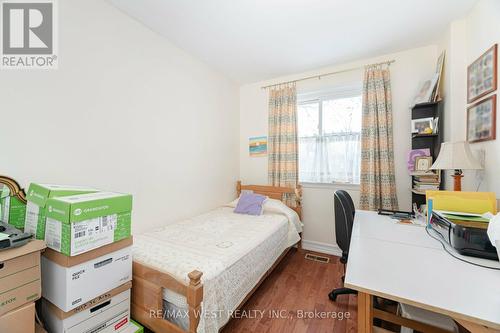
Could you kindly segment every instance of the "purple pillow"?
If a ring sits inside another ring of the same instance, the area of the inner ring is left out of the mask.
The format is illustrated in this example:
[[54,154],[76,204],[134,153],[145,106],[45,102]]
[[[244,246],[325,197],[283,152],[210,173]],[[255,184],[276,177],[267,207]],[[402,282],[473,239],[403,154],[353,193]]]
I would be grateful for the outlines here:
[[262,214],[263,208],[263,203],[266,201],[267,197],[263,195],[251,193],[242,193],[239,199],[236,207],[234,210],[235,213],[253,215],[257,216]]

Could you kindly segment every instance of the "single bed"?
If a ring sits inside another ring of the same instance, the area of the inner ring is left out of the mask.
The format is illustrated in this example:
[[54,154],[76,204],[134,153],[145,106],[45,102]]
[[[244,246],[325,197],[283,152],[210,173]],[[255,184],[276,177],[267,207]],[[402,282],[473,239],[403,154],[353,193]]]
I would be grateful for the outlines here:
[[[211,333],[219,331],[231,318],[231,312],[240,308],[294,245],[300,245],[300,234],[302,230],[301,215],[301,187],[294,188],[252,185],[243,185],[238,181],[237,186],[238,197],[244,191],[252,191],[269,197],[264,206],[264,213],[260,216],[252,216],[233,213],[237,200],[212,211],[181,222],[171,224],[147,233],[134,237],[134,250],[132,302],[132,316],[153,331],[171,333]],[[295,194],[296,202],[290,208],[283,204],[283,197],[288,194]]]

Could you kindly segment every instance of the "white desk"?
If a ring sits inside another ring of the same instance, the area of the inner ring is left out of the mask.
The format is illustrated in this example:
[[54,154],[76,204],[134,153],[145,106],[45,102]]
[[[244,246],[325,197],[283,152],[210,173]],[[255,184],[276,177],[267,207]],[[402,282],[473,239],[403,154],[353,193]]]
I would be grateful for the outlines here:
[[451,316],[458,321],[462,320],[500,330],[500,271],[483,268],[462,262],[452,257],[443,250],[441,244],[427,235],[423,227],[398,224],[388,217],[378,215],[374,212],[356,211],[344,286],[360,291],[358,299],[359,332],[371,332],[371,325],[374,314],[381,314],[372,308],[372,295],[383,297]]

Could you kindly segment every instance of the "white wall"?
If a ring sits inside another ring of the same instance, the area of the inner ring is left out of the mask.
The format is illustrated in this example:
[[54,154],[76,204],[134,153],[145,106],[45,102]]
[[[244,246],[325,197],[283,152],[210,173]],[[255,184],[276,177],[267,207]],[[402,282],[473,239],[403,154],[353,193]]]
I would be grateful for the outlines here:
[[[447,57],[444,91],[445,97],[445,117],[450,133],[445,139],[454,141],[466,140],[467,92],[467,67],[494,44],[500,42],[500,1],[494,0],[481,0],[465,18],[453,22],[441,41],[440,49],[446,49]],[[480,172],[474,171],[464,171],[463,189],[475,191],[480,184],[479,190],[497,192],[497,198],[500,194],[500,179],[497,172],[500,161],[500,144],[498,140],[479,143],[474,143],[470,146],[477,153],[483,149],[485,153],[485,170]],[[451,177],[447,177],[447,188],[452,189]],[[499,104],[496,111],[500,113]],[[497,116],[497,129],[499,121]],[[500,103],[499,98],[496,103]]]
[[235,194],[235,183],[238,178],[238,88],[232,82],[105,2],[98,0],[59,1],[59,69],[52,71],[2,71],[0,75],[1,107],[0,112],[0,139],[2,150],[0,156],[0,174],[10,175],[26,186],[30,181],[98,186],[104,189],[133,193],[134,197],[133,230],[138,233],[153,226],[205,211],[230,200]]
[[[433,45],[353,62],[341,65],[274,79],[269,81],[245,85],[240,88],[240,176],[245,183],[267,184],[267,159],[263,157],[250,157],[248,153],[248,138],[254,136],[267,135],[267,91],[260,89],[263,85],[290,80],[311,75],[350,68],[391,59],[396,59],[395,63],[391,65],[391,78],[393,97],[394,133],[397,189],[400,208],[407,210],[411,208],[411,180],[406,169],[406,155],[411,146],[410,123],[411,115],[409,106],[418,87],[420,82],[430,77],[435,69],[437,58],[437,46]],[[335,247],[333,201],[333,194],[336,188],[332,186],[315,186],[304,188],[304,221],[305,227],[304,234],[305,246],[315,247],[320,250]],[[297,87],[299,92],[309,91],[321,89],[329,89],[362,81],[363,71],[358,70],[352,72],[323,78],[319,81],[315,80],[300,82]],[[359,191],[355,186],[347,188],[357,205],[359,199]]]

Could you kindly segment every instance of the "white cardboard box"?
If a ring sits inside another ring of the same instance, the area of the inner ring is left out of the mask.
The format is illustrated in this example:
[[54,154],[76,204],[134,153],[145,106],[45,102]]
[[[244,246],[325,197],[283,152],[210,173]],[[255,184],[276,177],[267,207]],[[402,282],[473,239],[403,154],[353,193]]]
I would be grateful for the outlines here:
[[104,254],[98,257],[82,263],[72,266],[63,266],[49,259],[45,256],[42,256],[42,296],[63,311],[68,312],[104,293],[116,288],[132,279],[132,247],[130,246],[116,251]]
[[52,333],[74,333],[89,332],[112,333],[125,331],[129,327],[130,321],[130,284],[126,290],[109,298],[105,297],[100,301],[90,306],[84,307],[79,311],[73,311],[66,313],[61,311],[44,299],[42,303],[42,312],[48,331]]

